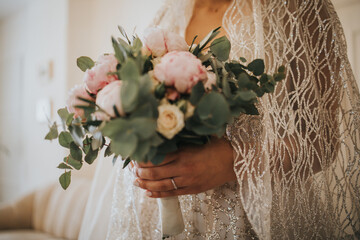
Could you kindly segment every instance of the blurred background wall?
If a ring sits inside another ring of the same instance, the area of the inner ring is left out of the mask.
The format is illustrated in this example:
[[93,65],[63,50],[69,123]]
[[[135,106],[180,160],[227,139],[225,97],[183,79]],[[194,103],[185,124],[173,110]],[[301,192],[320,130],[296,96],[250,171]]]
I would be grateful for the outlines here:
[[[102,53],[111,51],[110,35],[118,36],[117,25],[122,25],[131,35],[135,27],[138,34],[149,24],[164,0],[6,0],[0,0],[0,202],[8,201],[36,188],[57,180],[61,172],[56,167],[67,153],[57,144],[48,142],[43,140],[48,130],[47,115],[52,121],[56,119],[56,109],[64,106],[67,92],[74,84],[81,83],[83,74],[76,66],[76,58],[85,55],[95,59]],[[360,0],[333,0],[344,27],[348,43],[348,55],[358,79],[360,74]],[[94,167],[89,167],[80,173],[84,176],[91,177]]]

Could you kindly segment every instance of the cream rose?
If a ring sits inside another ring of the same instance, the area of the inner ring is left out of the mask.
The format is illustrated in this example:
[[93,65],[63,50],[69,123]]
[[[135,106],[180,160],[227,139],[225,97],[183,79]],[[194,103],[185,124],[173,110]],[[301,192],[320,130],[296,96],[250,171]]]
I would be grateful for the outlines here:
[[184,128],[184,115],[183,113],[177,106],[168,104],[165,104],[158,107],[159,115],[157,122],[157,131],[162,134],[162,135],[168,139],[171,139]]

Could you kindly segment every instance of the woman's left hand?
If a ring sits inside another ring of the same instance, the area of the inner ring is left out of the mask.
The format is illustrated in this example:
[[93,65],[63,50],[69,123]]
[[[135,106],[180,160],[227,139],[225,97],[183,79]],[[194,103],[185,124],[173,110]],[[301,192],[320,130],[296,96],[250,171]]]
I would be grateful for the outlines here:
[[[134,185],[147,190],[146,194],[150,197],[158,198],[200,193],[222,185],[228,182],[236,180],[236,176],[233,167],[234,163],[232,147],[229,142],[222,138],[213,137],[209,143],[201,146],[188,146],[180,148],[179,150],[166,156],[164,161],[161,165],[143,164],[135,164],[134,169],[138,178],[135,180]],[[176,190],[171,179],[173,180],[177,188]]]

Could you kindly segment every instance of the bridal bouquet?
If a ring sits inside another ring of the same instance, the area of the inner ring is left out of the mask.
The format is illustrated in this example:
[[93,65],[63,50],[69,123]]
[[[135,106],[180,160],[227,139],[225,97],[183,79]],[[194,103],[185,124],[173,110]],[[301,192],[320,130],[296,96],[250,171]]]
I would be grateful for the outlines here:
[[[71,179],[71,170],[80,170],[84,161],[90,165],[97,157],[100,150],[106,147],[105,156],[114,156],[114,161],[120,157],[124,160],[124,168],[131,161],[150,162],[156,165],[162,162],[168,153],[176,151],[181,144],[206,144],[212,136],[222,137],[225,133],[226,126],[241,114],[258,114],[256,103],[264,94],[273,92],[275,85],[285,77],[283,65],[272,75],[264,74],[264,61],[258,58],[247,64],[244,58],[229,60],[231,45],[226,36],[215,39],[219,32],[219,28],[212,31],[196,46],[193,42],[189,47],[182,36],[157,28],[150,28],[145,31],[142,40],[136,36],[129,38],[123,29],[119,27],[123,38],[112,39],[114,53],[101,55],[96,62],[88,57],[77,58],[77,65],[85,74],[83,84],[75,86],[70,92],[67,102],[67,108],[58,109],[58,113],[62,121],[62,131],[58,134],[58,124],[54,122],[45,138],[49,140],[58,139],[60,145],[71,151],[57,167],[65,171],[59,178],[61,186],[65,189],[69,186]],[[163,218],[163,236],[173,235],[182,231],[184,226],[177,198],[161,200],[160,207]]]

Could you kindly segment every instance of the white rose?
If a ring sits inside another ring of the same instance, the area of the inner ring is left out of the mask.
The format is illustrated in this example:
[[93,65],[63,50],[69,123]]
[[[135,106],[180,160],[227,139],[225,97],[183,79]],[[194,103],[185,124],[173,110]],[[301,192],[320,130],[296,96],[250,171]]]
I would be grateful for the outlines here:
[[158,106],[159,116],[157,120],[157,131],[162,134],[162,135],[168,139],[171,139],[184,128],[184,115],[183,113],[177,106],[168,104]]

